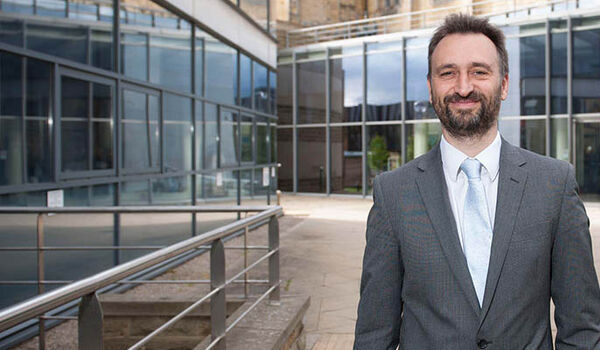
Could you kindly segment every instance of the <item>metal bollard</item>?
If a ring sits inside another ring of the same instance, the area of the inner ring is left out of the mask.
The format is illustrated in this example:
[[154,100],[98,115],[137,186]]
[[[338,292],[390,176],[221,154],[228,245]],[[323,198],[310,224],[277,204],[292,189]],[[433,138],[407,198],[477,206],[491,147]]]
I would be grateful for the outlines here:
[[[269,286],[271,287],[278,284],[280,276],[279,255],[279,250],[273,254],[273,255],[269,257]],[[269,251],[279,249],[279,231],[278,220],[276,216],[272,216],[269,222],[269,229],[268,237]],[[278,286],[270,295],[269,299],[271,304],[279,304],[280,300],[280,287]]]
[[[211,325],[211,338],[213,341],[217,338],[225,335],[226,329],[226,292],[224,288],[225,278],[225,261],[224,246],[222,240],[218,239],[211,244],[210,265],[211,290],[221,287],[224,289],[221,290],[211,297],[210,311]],[[226,346],[225,340],[223,337],[212,349],[225,350]]]
[[103,314],[100,302],[99,301],[95,292],[82,297],[79,305],[78,320],[78,348],[81,350],[103,350]]

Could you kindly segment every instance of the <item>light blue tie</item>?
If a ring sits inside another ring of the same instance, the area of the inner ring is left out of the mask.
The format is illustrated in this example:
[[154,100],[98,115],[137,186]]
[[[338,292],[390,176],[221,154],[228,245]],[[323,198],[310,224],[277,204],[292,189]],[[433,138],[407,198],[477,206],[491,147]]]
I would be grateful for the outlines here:
[[468,266],[477,295],[480,306],[482,306],[490,257],[492,238],[492,231],[484,188],[480,178],[481,168],[481,163],[477,160],[468,158],[461,165],[461,170],[465,173],[468,178],[468,187],[464,205],[463,218],[463,247]]

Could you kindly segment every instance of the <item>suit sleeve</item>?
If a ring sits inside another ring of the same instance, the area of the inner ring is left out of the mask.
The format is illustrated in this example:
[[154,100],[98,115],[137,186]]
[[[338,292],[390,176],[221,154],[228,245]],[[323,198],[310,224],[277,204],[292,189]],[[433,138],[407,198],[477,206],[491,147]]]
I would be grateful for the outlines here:
[[403,304],[401,298],[401,293],[403,274],[403,269],[398,239],[393,230],[387,214],[388,210],[384,207],[380,177],[374,180],[373,197],[374,203],[370,211],[368,218],[366,236],[366,246],[364,254],[357,322],[356,324],[354,350],[383,349],[396,349],[399,341],[399,334]]
[[574,177],[574,169],[570,164],[567,174],[558,224],[555,234],[552,255],[552,272],[551,293],[555,308],[555,320],[557,328],[556,345],[556,350],[571,349],[600,349],[600,291],[594,265],[589,227],[589,221],[582,202],[578,196],[577,184]]

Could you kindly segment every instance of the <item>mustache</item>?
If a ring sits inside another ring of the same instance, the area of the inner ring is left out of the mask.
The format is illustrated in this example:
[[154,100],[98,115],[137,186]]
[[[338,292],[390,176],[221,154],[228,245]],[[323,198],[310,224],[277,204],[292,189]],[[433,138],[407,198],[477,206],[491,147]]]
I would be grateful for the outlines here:
[[444,97],[444,104],[453,103],[467,101],[472,101],[479,102],[486,99],[484,97],[480,92],[476,91],[473,91],[466,96],[462,96],[456,93],[448,96]]

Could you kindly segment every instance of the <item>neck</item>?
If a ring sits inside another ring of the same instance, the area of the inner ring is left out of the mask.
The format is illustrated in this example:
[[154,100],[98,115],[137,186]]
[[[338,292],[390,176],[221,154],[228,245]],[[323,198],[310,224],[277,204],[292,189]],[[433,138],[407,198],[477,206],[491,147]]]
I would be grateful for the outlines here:
[[489,129],[485,134],[471,137],[458,138],[453,136],[442,127],[442,132],[447,142],[462,152],[469,157],[473,158],[477,155],[492,143],[496,137],[498,131],[497,123]]

